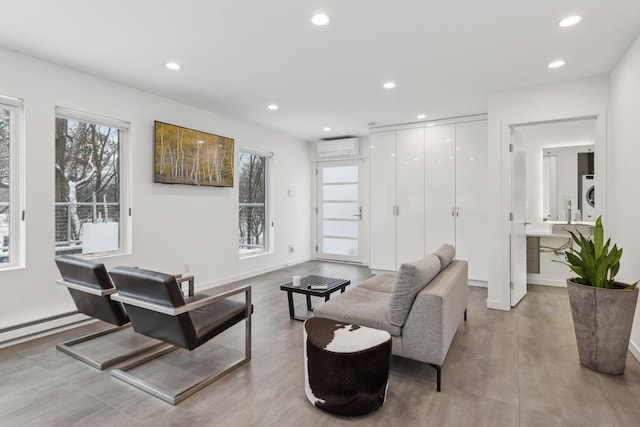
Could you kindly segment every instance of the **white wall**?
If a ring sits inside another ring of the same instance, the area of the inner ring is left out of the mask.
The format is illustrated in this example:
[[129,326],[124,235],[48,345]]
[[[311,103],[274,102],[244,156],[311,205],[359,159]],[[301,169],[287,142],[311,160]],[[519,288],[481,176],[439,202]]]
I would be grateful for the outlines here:
[[[605,224],[605,233],[611,236],[624,250],[618,277],[620,281],[633,282],[640,279],[640,227],[638,223],[640,208],[640,196],[638,172],[638,162],[640,158],[640,132],[639,128],[640,106],[640,36],[612,72],[610,80],[612,121],[612,142],[609,153],[610,157],[609,169],[610,179],[608,205],[608,220]],[[631,337],[631,348],[637,358],[640,358],[640,306],[636,310]]]
[[508,163],[509,159],[508,146],[510,138],[508,130],[508,125],[513,125],[596,115],[606,116],[609,92],[609,82],[607,77],[602,77],[493,93],[488,96],[489,130],[489,169],[488,187],[496,190],[489,193],[489,235],[496,236],[489,241],[489,275],[487,307],[505,310],[510,309],[509,226],[509,182]]
[[[108,268],[118,265],[132,265],[173,273],[182,272],[184,262],[189,262],[196,277],[196,289],[201,289],[310,258],[311,182],[307,145],[288,136],[228,118],[5,50],[0,49],[1,76],[0,94],[24,99],[26,131],[26,268],[0,272],[0,285],[3,289],[0,305],[0,328],[76,310],[65,288],[55,285],[58,274],[54,261],[54,129],[55,106],[60,106],[131,122],[132,164],[133,254],[102,258]],[[237,253],[238,189],[154,184],[152,175],[153,155],[153,120],[162,121],[234,138],[236,148],[247,147],[274,153],[275,248],[273,253],[240,260]],[[295,253],[288,253],[287,244],[295,245]],[[287,196],[287,189],[295,189],[295,197]]]

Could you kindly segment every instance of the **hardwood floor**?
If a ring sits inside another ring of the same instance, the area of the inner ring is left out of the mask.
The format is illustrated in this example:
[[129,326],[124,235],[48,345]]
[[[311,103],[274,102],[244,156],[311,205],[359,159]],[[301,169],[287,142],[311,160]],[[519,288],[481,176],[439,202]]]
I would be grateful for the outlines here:
[[[640,363],[629,353],[624,376],[600,375],[581,366],[578,359],[566,289],[532,286],[524,300],[510,312],[488,310],[485,305],[486,289],[470,287],[468,322],[460,326],[443,367],[442,393],[435,392],[435,371],[428,365],[396,357],[392,361],[386,402],[379,410],[367,416],[352,419],[333,416],[314,408],[305,397],[302,352],[302,322],[289,320],[286,294],[278,287],[295,275],[315,274],[350,279],[353,286],[370,276],[368,268],[322,262],[309,262],[242,281],[253,285],[253,350],[251,362],[228,375],[176,406],[168,404],[110,376],[109,370],[100,372],[56,350],[56,343],[103,328],[103,324],[92,324],[0,350],[0,426],[13,426],[315,426],[369,425],[392,426],[633,426],[640,425]],[[241,352],[244,329],[240,324],[190,353],[180,350],[153,362],[138,373],[171,386],[188,380]],[[305,298],[295,294],[296,311],[305,311]]]

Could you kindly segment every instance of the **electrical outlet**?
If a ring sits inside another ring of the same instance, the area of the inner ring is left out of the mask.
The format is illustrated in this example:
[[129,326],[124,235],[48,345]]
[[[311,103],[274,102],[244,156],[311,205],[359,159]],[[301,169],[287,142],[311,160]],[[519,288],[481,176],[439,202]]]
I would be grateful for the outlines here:
[[183,265],[183,272],[185,273],[189,273],[190,271],[190,263],[186,262]]

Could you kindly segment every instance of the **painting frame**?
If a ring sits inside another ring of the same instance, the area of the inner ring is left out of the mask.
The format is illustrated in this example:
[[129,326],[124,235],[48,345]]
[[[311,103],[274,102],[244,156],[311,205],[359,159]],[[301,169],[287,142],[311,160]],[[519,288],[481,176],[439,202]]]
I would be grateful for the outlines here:
[[233,138],[218,135],[156,120],[154,124],[154,183],[169,184],[178,184],[196,186],[227,187],[234,187],[235,142]]

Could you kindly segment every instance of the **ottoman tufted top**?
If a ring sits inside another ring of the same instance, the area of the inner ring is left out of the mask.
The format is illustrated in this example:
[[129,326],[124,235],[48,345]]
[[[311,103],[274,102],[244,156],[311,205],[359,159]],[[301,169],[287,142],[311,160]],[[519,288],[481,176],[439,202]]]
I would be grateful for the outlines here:
[[312,317],[305,322],[304,326],[307,339],[315,346],[334,353],[355,353],[364,351],[378,346],[391,340],[391,335],[386,331],[376,329],[342,322],[331,319],[319,317]]

